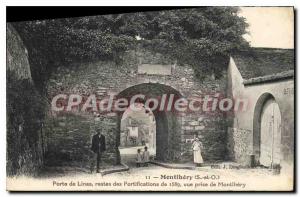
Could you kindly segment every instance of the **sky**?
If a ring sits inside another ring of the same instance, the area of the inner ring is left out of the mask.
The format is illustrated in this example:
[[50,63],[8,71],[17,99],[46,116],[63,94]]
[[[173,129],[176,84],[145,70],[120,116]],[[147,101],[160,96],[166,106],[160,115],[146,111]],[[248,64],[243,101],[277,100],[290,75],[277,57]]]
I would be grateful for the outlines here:
[[134,119],[145,120],[145,119],[149,119],[149,115],[153,113],[152,112],[151,110],[147,110],[149,111],[149,114],[146,113],[146,109],[143,107],[144,105],[136,103],[135,108],[136,106],[136,110],[135,111],[131,110],[129,109],[131,108],[127,108],[127,109],[124,113],[122,117],[122,121],[123,120],[129,117],[130,117]]
[[293,7],[241,7],[240,15],[246,18],[246,22],[250,25],[249,26],[248,30],[250,34],[244,36],[250,43],[252,47],[280,48],[287,48],[289,49],[294,48],[294,22]]

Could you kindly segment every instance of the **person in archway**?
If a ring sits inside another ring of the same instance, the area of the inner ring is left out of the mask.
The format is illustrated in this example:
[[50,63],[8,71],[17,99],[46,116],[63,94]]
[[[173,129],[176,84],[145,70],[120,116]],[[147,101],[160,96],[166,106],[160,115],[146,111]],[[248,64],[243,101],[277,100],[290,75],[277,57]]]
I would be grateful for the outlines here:
[[195,163],[197,167],[201,167],[203,163],[203,159],[201,153],[202,144],[199,139],[200,138],[196,137],[195,140],[194,140],[192,145],[194,158],[194,163]]
[[148,150],[148,148],[146,145],[144,148],[143,156],[143,160],[144,166],[148,166],[148,164],[150,160],[150,154]]
[[92,144],[91,149],[96,155],[97,171],[95,172],[99,173],[100,163],[101,159],[101,155],[106,149],[105,140],[105,136],[101,134],[101,130],[99,129],[98,129],[96,134],[93,136],[92,140]]
[[143,156],[140,149],[137,149],[136,162],[136,167],[141,167],[141,165],[143,162]]

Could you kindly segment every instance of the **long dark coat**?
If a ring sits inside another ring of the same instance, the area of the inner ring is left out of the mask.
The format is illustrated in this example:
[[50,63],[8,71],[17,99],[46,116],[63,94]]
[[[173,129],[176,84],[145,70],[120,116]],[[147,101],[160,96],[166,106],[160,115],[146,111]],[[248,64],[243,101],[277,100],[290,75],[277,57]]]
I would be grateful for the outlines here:
[[91,150],[95,153],[99,152],[98,151],[102,152],[106,150],[105,140],[105,136],[104,135],[100,135],[100,138],[97,134],[95,135],[94,135],[92,139],[92,143]]

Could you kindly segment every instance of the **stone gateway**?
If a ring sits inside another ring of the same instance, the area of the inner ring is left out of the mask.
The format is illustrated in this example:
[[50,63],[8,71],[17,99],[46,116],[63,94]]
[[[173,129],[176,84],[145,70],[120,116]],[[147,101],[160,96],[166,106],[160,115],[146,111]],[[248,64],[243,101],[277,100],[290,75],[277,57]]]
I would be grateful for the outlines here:
[[[110,97],[115,101],[121,98],[131,99],[135,95],[144,95],[146,99],[138,99],[137,102],[145,104],[146,100],[161,98],[162,94],[169,98],[172,94],[176,99],[201,98],[208,94],[212,99],[216,94],[226,99],[247,98],[249,102],[245,110],[224,112],[220,110],[190,112],[186,111],[180,112],[153,109],[153,114],[156,126],[156,146],[155,159],[159,161],[186,162],[193,160],[192,149],[192,140],[197,136],[203,144],[202,154],[204,162],[208,163],[220,161],[234,161],[244,166],[262,165],[268,167],[273,165],[292,166],[294,159],[294,57],[293,50],[253,48],[248,51],[242,51],[232,54],[228,59],[228,66],[216,74],[202,73],[203,78],[196,77],[195,72],[192,65],[177,65],[175,60],[167,62],[159,59],[164,56],[145,49],[139,49],[127,51],[121,64],[116,64],[111,61],[78,62],[66,67],[58,67],[48,81],[46,89],[49,108],[46,119],[43,123],[38,135],[37,142],[34,146],[28,146],[28,155],[23,157],[35,159],[39,165],[45,164],[56,166],[79,166],[88,169],[93,155],[90,149],[93,136],[99,127],[106,138],[106,150],[103,154],[102,161],[107,165],[116,165],[121,163],[121,157],[119,148],[121,137],[121,121],[124,111],[102,112],[94,108],[95,104],[92,100],[101,101]],[[18,73],[21,78],[31,79],[26,48],[12,26],[7,25],[7,33],[9,38],[16,38],[7,40],[9,46],[18,46],[26,68],[20,68],[20,63],[15,61],[17,54],[13,54],[8,46],[8,55],[7,70]],[[22,132],[22,124],[16,122],[12,127],[11,134],[21,136],[14,131],[18,128]],[[226,108],[234,103],[222,101],[222,108]],[[86,102],[90,95],[93,95],[84,107],[79,100]],[[70,100],[69,95],[80,95],[81,99],[75,96]],[[55,106],[58,110],[51,110],[51,102]],[[64,110],[69,101],[71,106]],[[77,110],[83,107],[90,110]],[[127,105],[120,103],[126,109]],[[208,108],[214,106],[209,103]]]

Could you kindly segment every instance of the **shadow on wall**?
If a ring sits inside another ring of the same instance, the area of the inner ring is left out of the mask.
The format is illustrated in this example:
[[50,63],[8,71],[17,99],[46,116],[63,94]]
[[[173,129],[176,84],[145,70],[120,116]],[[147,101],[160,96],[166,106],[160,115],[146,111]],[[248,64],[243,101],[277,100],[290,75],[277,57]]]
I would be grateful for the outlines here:
[[8,23],[6,30],[7,34],[6,35],[7,46],[6,50],[7,54],[6,61],[6,82],[7,86],[6,93],[6,98],[7,136],[7,166],[6,170],[8,176],[21,175],[35,175],[43,165],[43,155],[44,149],[42,123],[44,117],[44,113],[46,108],[46,104],[44,100],[36,89],[35,85],[32,80],[27,51],[19,35],[12,25]]
[[45,104],[43,100],[30,81],[26,79],[18,80],[13,73],[9,72],[7,74],[7,147],[7,175],[24,175],[22,174],[31,175],[37,173],[39,169],[43,164],[44,142],[44,136],[42,128],[42,120],[44,116]]

